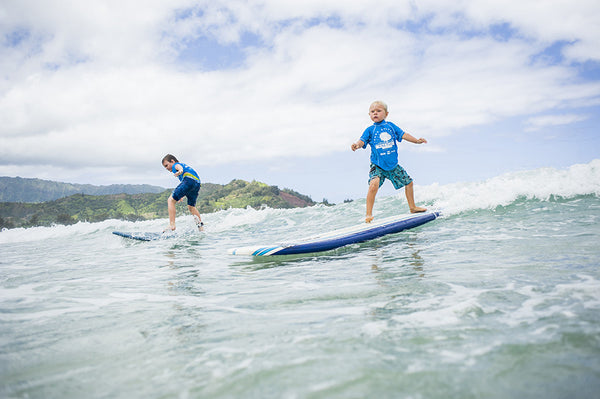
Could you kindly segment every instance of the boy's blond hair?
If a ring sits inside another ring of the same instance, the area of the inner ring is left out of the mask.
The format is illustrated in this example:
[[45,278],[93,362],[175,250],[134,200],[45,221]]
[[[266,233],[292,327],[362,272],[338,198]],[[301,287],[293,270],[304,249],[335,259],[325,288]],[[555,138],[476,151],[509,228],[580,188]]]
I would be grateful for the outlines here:
[[370,108],[374,106],[375,105],[379,105],[383,107],[386,113],[388,112],[388,107],[386,103],[382,101],[378,100],[376,101],[374,101],[370,106]]

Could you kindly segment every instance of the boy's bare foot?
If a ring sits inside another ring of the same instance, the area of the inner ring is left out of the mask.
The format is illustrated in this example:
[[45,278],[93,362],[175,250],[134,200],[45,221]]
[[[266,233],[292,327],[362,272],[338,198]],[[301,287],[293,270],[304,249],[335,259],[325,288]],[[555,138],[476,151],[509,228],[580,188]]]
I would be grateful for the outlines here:
[[197,227],[200,232],[204,231],[204,224],[200,219],[198,216],[194,215],[193,216]]
[[176,230],[176,226],[172,225],[168,227],[163,230],[163,234],[164,233],[171,231],[175,231]]
[[365,223],[369,223],[374,220],[374,217],[372,216],[366,216],[365,221]]
[[410,211],[412,213],[417,213],[424,212],[428,209],[421,207],[413,207],[415,208],[411,208]]

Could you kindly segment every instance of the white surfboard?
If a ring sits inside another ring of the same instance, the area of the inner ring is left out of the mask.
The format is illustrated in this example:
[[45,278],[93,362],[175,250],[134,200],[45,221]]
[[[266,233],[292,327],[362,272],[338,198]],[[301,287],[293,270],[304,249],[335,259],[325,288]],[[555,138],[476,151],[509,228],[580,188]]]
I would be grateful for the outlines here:
[[269,245],[259,245],[230,249],[228,254],[237,255],[266,256],[281,255],[287,255],[326,251],[350,244],[355,243],[362,242],[416,227],[436,219],[440,215],[439,212],[427,212],[423,213],[411,214],[390,217],[370,222],[304,238],[292,243],[284,243]]

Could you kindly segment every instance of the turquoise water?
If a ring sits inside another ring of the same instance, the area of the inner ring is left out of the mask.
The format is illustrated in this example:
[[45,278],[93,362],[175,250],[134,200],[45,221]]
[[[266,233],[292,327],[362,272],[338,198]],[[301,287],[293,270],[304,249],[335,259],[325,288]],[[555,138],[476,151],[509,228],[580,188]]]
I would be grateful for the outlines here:
[[[329,252],[292,257],[254,258],[227,255],[228,248],[287,240],[361,222],[364,212],[364,200],[328,207],[287,210],[230,210],[204,216],[207,232],[199,236],[189,215],[178,218],[178,237],[154,242],[133,242],[110,234],[113,230],[156,231],[166,226],[167,220],[143,222],[107,221],[100,223],[11,230],[0,233],[0,397],[31,398],[489,398],[595,398],[600,387],[600,160],[562,170],[542,169],[504,175],[483,182],[415,187],[418,202],[443,211],[444,216],[419,228]],[[408,211],[402,195],[377,199],[375,217],[384,217]]]

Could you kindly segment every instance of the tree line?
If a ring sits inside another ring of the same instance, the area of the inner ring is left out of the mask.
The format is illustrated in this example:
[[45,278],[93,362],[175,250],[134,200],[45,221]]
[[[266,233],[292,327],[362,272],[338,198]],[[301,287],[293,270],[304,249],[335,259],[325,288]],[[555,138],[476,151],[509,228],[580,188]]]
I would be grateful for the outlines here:
[[[159,193],[94,195],[76,194],[55,200],[38,203],[0,202],[0,228],[8,228],[42,226],[49,226],[55,224],[69,225],[80,221],[97,222],[109,219],[120,219],[133,221],[167,218],[167,200],[172,190],[165,190]],[[288,189],[283,189],[255,181],[234,180],[225,185],[206,183],[202,185],[196,206],[201,213],[208,213],[231,208],[245,208],[249,206],[257,209],[266,206],[272,208],[292,208],[302,206],[311,206],[316,203],[309,197]],[[178,212],[184,212],[187,208],[185,198],[178,206]]]

